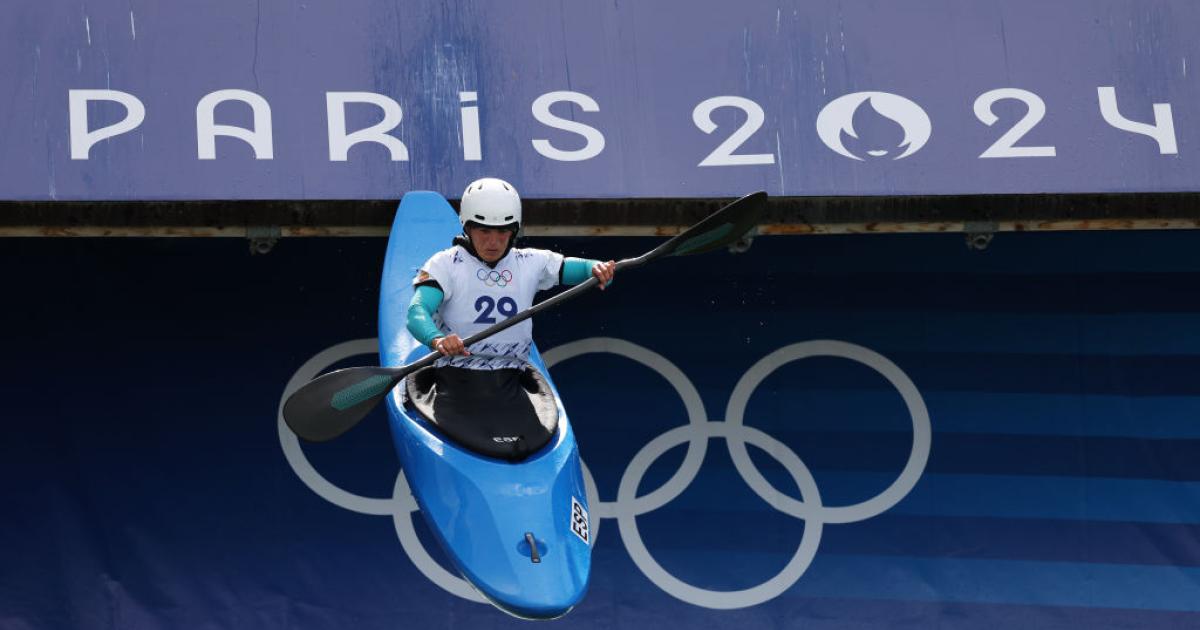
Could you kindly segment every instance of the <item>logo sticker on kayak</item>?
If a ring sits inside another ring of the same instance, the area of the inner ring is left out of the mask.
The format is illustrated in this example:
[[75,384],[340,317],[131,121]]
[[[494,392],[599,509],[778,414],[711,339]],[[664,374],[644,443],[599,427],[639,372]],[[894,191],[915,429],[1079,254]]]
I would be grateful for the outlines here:
[[574,497],[572,497],[572,510],[570,526],[572,531],[585,543],[590,543],[589,522],[588,515],[582,504]]

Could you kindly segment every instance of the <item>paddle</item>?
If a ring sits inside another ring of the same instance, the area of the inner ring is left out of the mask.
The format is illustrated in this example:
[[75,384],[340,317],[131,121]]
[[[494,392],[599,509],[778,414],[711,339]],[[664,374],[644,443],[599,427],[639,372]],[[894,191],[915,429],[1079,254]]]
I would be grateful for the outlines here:
[[[388,393],[405,376],[434,363],[442,355],[433,352],[416,361],[400,367],[351,367],[325,374],[304,385],[290,396],[284,404],[283,413],[286,424],[298,437],[311,442],[324,442],[336,438],[360,422]],[[766,192],[755,192],[725,206],[710,216],[643,255],[617,262],[617,270],[640,266],[662,257],[703,253],[731,244],[756,225],[767,198]],[[545,310],[571,299],[598,285],[599,281],[594,277],[463,340],[465,346],[469,346]]]

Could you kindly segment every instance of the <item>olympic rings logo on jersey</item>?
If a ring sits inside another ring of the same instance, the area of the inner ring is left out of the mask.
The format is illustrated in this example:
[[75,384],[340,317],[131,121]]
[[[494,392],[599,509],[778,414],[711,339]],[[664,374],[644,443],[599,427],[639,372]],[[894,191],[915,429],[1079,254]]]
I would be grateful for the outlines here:
[[[682,397],[689,423],[669,430],[646,444],[635,455],[621,477],[615,501],[602,501],[587,465],[582,466],[592,520],[589,535],[594,544],[602,518],[615,518],[625,547],[638,569],[663,591],[680,600],[705,608],[734,609],[758,605],[779,596],[799,580],[817,553],[824,526],[864,521],[892,508],[912,490],[923,473],[930,453],[932,429],[926,405],[912,380],[889,359],[863,346],[835,340],[805,341],[782,347],[757,362],[742,376],[731,393],[724,421],[708,420],[700,394],[686,375],[666,358],[634,343],[612,338],[590,338],[557,346],[542,355],[547,367],[584,354],[611,353],[631,359],[661,374]],[[744,424],[744,414],[751,394],[768,375],[787,363],[813,357],[838,357],[852,360],[875,370],[895,387],[910,414],[913,434],[911,451],[906,464],[891,485],[872,498],[847,506],[825,506],[811,471],[791,449],[768,434]],[[702,589],[686,583],[666,571],[650,554],[638,530],[636,517],[658,509],[680,496],[698,475],[711,438],[724,439],[735,467],[752,491],[776,509],[806,523],[795,553],[779,573],[758,586],[738,591],[718,591]],[[292,469],[313,492],[340,507],[368,515],[391,516],[401,545],[421,574],[445,590],[464,599],[486,603],[473,587],[435,562],[419,541],[413,520],[418,507],[402,472],[397,476],[391,498],[357,496],[332,484],[315,470],[303,452],[298,438],[286,427],[282,415],[283,401],[294,391],[333,364],[353,356],[377,353],[377,339],[363,339],[342,343],[320,352],[299,368],[288,383],[281,398],[277,420],[281,446]],[[770,484],[750,458],[746,445],[751,443],[776,458],[793,479],[800,492],[799,500],[786,495]],[[679,470],[659,488],[638,497],[637,491],[647,470],[662,455],[679,444],[687,444],[687,452]]]
[[478,279],[483,282],[486,286],[498,286],[502,288],[511,283],[513,277],[511,271],[507,270],[500,271],[492,270],[479,269],[476,274]]

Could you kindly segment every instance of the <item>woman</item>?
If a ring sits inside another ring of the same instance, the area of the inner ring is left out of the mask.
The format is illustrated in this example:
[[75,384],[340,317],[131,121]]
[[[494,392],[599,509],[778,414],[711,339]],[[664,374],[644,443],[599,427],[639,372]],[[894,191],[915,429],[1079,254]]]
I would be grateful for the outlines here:
[[408,329],[415,338],[443,355],[429,373],[410,379],[409,396],[423,414],[462,444],[490,455],[521,458],[543,445],[554,431],[554,419],[537,412],[550,394],[528,363],[532,343],[532,323],[529,319],[466,348],[462,340],[531,306],[536,292],[561,284],[574,285],[596,276],[602,289],[613,280],[616,263],[565,257],[549,250],[513,247],[522,221],[520,196],[508,182],[486,177],[471,183],[464,192],[459,213],[464,232],[455,238],[451,247],[435,254],[422,267],[414,280],[415,290],[408,311]]

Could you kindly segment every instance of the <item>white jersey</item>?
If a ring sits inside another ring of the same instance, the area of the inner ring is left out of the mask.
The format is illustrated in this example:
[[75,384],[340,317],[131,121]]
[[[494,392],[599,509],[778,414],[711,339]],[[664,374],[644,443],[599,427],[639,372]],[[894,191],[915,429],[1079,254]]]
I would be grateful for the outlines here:
[[[462,246],[455,245],[434,255],[423,265],[413,283],[420,283],[433,279],[440,285],[444,295],[442,303],[434,317],[434,323],[446,334],[456,334],[465,339],[532,306],[535,293],[558,285],[563,256],[547,250],[528,248],[514,248],[492,268],[465,250]],[[528,319],[469,347],[471,355],[440,358],[435,365],[490,370],[506,368],[520,368],[526,365],[532,344],[532,321]]]

